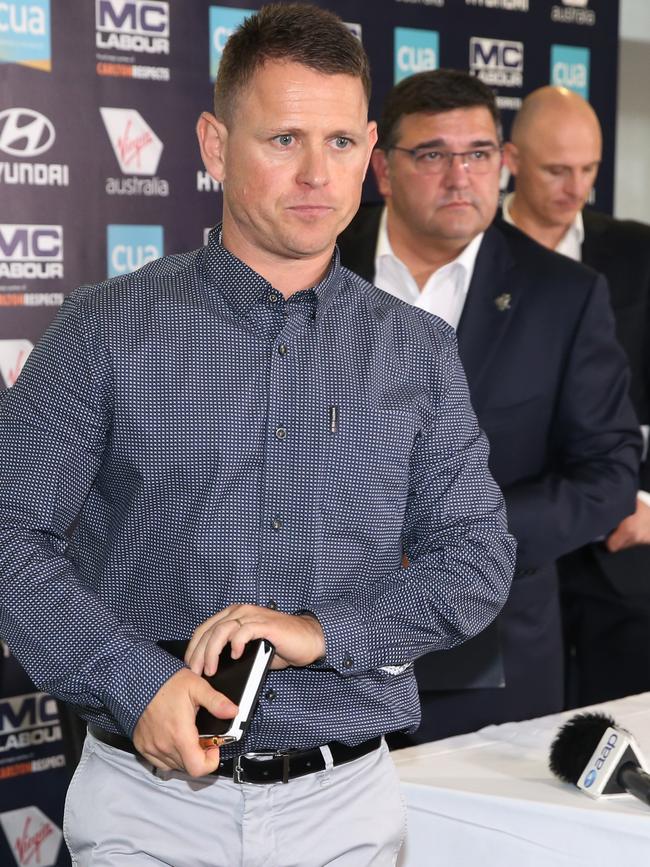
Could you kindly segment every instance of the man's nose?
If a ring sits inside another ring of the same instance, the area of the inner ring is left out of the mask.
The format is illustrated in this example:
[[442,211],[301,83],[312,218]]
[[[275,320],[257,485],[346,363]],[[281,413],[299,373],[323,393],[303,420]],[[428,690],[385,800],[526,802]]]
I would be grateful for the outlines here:
[[577,171],[571,171],[566,174],[564,182],[564,188],[565,194],[574,198],[579,199],[583,198],[586,194],[585,181]]
[[465,187],[469,184],[468,172],[466,166],[466,156],[459,154],[450,154],[447,158],[447,164],[445,168],[445,181],[447,185],[454,188]]
[[327,155],[322,148],[314,146],[306,146],[301,154],[300,163],[297,174],[298,183],[307,185],[311,187],[320,187],[328,183],[329,179],[329,171]]

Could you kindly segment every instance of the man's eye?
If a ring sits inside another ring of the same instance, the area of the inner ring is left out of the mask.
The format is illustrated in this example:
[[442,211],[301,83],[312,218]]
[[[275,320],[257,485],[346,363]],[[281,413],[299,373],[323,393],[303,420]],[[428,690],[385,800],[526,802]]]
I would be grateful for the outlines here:
[[293,143],[294,137],[289,134],[282,134],[275,137],[274,139],[280,146],[284,147],[288,147]]
[[352,143],[350,139],[343,136],[339,136],[334,139],[334,144],[336,148],[342,150],[350,147]]
[[444,153],[441,151],[425,151],[419,152],[416,156],[416,161],[429,162],[436,162],[441,161],[444,157]]
[[489,161],[492,152],[485,150],[477,150],[471,152],[468,154],[469,160],[473,162]]

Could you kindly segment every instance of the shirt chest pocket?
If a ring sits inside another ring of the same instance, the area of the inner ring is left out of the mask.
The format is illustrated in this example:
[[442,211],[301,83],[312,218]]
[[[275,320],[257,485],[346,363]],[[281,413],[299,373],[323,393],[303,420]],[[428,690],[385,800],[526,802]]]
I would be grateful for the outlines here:
[[319,496],[326,534],[369,533],[401,527],[408,493],[409,461],[418,425],[411,412],[394,409],[387,410],[364,407],[334,405],[327,407],[328,431],[325,439],[319,479]]

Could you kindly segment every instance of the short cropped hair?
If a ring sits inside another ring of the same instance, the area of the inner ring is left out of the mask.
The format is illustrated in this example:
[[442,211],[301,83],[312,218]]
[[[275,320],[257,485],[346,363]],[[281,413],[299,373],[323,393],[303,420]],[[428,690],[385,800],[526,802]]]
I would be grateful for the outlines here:
[[381,118],[378,125],[378,148],[386,151],[396,144],[400,119],[404,116],[417,113],[437,114],[457,109],[480,107],[487,108],[494,120],[499,139],[501,139],[501,124],[499,111],[493,91],[479,79],[463,71],[448,69],[439,69],[415,74],[399,82],[389,93],[384,104]]
[[368,58],[359,40],[351,33],[338,16],[316,6],[303,3],[271,3],[263,7],[255,14],[244,20],[227,41],[221,59],[214,90],[214,113],[220,119],[227,122],[232,118],[234,104],[238,96],[257,70],[267,61],[296,62],[323,74],[346,74],[360,79],[368,101],[370,97],[370,72]]

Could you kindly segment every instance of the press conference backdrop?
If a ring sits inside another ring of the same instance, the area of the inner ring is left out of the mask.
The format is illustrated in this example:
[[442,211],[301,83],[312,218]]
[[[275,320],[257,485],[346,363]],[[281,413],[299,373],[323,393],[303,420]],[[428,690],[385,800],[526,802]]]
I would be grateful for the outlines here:
[[[199,112],[211,107],[211,88],[227,36],[260,2],[216,4],[203,0],[8,0],[0,4],[0,388],[11,387],[33,346],[55,314],[65,295],[79,284],[131,271],[160,255],[199,247],[221,214],[220,186],[202,170],[193,129]],[[370,115],[376,117],[385,93],[394,83],[415,72],[440,67],[467,69],[495,88],[507,131],[524,94],[549,82],[569,87],[591,100],[602,122],[605,137],[604,160],[596,191],[596,206],[611,212],[616,99],[618,0],[333,0],[318,4],[338,12],[370,54],[374,86]],[[7,650],[2,661],[0,700],[0,864],[66,864],[61,828],[63,794],[67,776],[56,703],[34,689]],[[368,181],[364,196],[376,199],[376,189]]]

